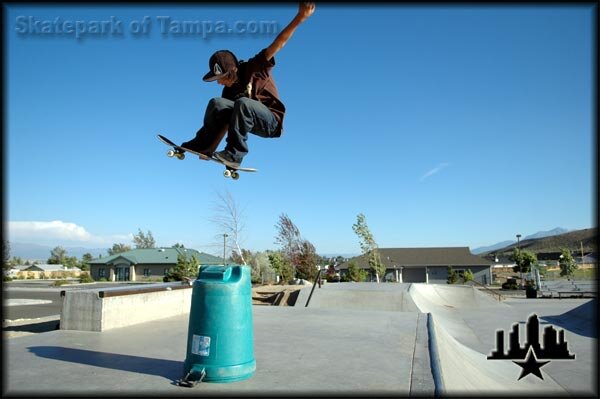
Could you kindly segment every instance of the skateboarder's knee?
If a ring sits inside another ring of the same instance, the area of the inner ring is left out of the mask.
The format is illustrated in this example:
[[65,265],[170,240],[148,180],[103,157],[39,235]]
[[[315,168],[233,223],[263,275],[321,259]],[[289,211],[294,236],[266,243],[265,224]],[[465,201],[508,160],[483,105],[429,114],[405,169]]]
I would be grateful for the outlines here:
[[241,97],[235,101],[234,107],[247,107],[252,106],[252,104],[256,101],[246,97]]
[[231,108],[232,104],[231,100],[226,99],[221,97],[216,97],[209,100],[207,108],[207,112],[219,111],[224,109]]

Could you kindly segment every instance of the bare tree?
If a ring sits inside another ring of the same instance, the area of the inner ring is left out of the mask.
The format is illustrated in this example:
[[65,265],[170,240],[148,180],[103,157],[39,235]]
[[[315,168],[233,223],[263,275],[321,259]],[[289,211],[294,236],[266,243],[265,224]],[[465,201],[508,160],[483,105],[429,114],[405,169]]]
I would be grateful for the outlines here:
[[316,274],[316,270],[317,257],[314,245],[307,240],[302,238],[299,230],[289,217],[285,214],[281,214],[276,226],[277,232],[275,242],[281,246],[281,252],[288,263],[293,267],[295,277],[306,279],[312,279]]
[[289,217],[285,214],[281,214],[278,222],[276,226],[277,232],[275,243],[280,245],[282,251],[292,265],[296,266],[297,262],[296,255],[300,252],[301,236],[299,230]]
[[215,201],[214,208],[215,215],[209,220],[218,227],[220,232],[217,236],[219,239],[223,239],[223,234],[227,234],[226,247],[235,252],[240,258],[243,264],[247,265],[246,261],[244,257],[244,253],[241,248],[242,234],[245,227],[243,211],[228,190],[224,192],[217,192],[217,200]]

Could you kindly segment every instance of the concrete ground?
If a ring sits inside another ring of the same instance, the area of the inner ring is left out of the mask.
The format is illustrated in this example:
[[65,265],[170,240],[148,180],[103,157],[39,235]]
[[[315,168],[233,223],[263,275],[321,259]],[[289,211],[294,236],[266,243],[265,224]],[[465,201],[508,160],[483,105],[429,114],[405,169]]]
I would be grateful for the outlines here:
[[[342,314],[333,310],[314,309],[297,311],[289,307],[253,307],[256,369],[253,377],[244,381],[225,384],[202,383],[193,388],[178,387],[174,382],[182,376],[186,347],[188,316],[180,316],[99,333],[60,330],[36,335],[5,340],[5,395],[46,395],[96,394],[188,396],[224,394],[229,395],[299,395],[307,393],[350,395],[356,394],[409,395],[412,385],[421,392],[432,392],[433,384],[421,376],[430,372],[425,351],[426,340],[417,340],[418,313],[402,313],[349,311]],[[421,339],[426,333],[422,324]]]
[[[60,330],[8,339],[4,337],[4,395],[28,395],[43,396],[74,395],[245,396],[291,395],[388,396],[432,396],[436,394],[570,396],[597,394],[597,358],[596,299],[510,299],[500,302],[471,287],[415,284],[338,283],[315,288],[308,307],[304,307],[313,287],[302,288],[294,307],[253,306],[254,332],[254,350],[257,367],[255,374],[245,381],[224,384],[202,383],[193,388],[176,386],[176,380],[181,378],[186,354],[188,314],[98,333]],[[552,361],[541,369],[543,381],[531,374],[518,381],[521,368],[509,360],[491,360],[485,359],[495,347],[496,330],[508,331],[514,323],[519,323],[524,344],[524,323],[532,313],[537,313],[541,323],[564,329],[570,352],[577,354],[574,360]]]

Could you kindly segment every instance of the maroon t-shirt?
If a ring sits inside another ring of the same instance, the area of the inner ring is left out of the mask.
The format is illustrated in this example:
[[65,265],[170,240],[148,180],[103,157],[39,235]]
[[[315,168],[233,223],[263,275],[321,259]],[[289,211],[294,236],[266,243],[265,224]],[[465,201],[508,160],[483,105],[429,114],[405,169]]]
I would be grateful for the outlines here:
[[247,86],[250,81],[252,84],[252,89],[249,97],[262,103],[273,113],[278,122],[278,127],[275,133],[276,137],[280,136],[283,130],[283,122],[285,111],[285,106],[279,98],[279,94],[274,80],[271,74],[271,70],[275,65],[275,58],[266,59],[265,48],[247,61],[242,61],[238,66],[238,81],[230,87],[224,87],[221,97],[236,101],[241,95],[248,96],[247,91]]

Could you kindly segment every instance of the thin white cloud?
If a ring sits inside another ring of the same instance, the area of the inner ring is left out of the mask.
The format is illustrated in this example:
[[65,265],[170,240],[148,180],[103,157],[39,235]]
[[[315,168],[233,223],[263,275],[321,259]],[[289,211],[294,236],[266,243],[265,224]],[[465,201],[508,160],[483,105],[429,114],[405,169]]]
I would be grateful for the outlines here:
[[451,164],[447,163],[441,163],[435,167],[427,172],[422,176],[421,175],[420,181],[423,181],[428,178],[438,173],[449,166]]
[[70,245],[76,244],[87,245],[111,245],[118,242],[128,243],[132,241],[133,234],[122,234],[107,236],[98,236],[89,232],[83,227],[73,223],[56,220],[54,221],[9,221],[7,227],[10,241],[19,242],[17,241],[44,244],[48,243],[53,244],[60,244],[67,243]]

